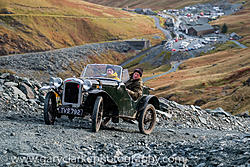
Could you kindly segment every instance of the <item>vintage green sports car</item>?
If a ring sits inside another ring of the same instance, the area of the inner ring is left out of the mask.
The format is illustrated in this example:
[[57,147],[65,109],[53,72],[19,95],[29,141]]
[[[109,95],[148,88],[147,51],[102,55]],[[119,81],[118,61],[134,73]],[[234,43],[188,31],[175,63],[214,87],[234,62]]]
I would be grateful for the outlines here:
[[[153,95],[149,95],[150,88],[143,86],[143,95],[138,100],[134,101],[130,96],[126,90],[125,83],[129,78],[128,70],[117,65],[103,64],[88,64],[79,78],[74,77],[65,79],[64,81],[60,78],[50,78],[50,85],[41,87],[41,90],[47,90],[47,93],[44,104],[44,116],[45,124],[53,125],[56,119],[61,117],[61,115],[68,115],[69,119],[73,119],[75,117],[83,117],[87,115],[91,115],[92,123],[92,131],[95,132],[99,131],[101,125],[105,126],[110,120],[115,123],[119,123],[119,119],[130,120],[137,120],[139,127],[141,133],[150,134],[154,128],[156,123],[156,109],[159,109],[159,101],[157,97]],[[112,67],[116,74],[116,76],[114,77],[107,75],[107,67]]]

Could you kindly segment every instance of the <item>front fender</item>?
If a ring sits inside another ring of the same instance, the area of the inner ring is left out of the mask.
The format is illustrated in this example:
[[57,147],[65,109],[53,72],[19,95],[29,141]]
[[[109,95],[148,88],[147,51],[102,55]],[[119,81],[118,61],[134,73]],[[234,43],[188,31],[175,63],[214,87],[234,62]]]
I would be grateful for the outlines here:
[[147,96],[143,96],[139,101],[137,107],[137,111],[142,111],[148,104],[152,104],[158,111],[159,109],[159,101],[157,97],[153,95],[149,95]]
[[99,96],[107,97],[111,98],[106,91],[102,90],[95,90],[97,89],[88,91],[88,99],[92,101],[94,101],[98,95]]
[[118,114],[118,107],[116,102],[115,101],[107,92],[103,90],[99,90],[95,89],[96,90],[92,90],[87,93],[89,94],[87,100],[89,105],[92,106],[93,106],[94,103],[96,98],[98,97],[96,96],[102,96],[104,100],[104,110],[109,111],[107,112],[116,111],[117,113],[115,114]]

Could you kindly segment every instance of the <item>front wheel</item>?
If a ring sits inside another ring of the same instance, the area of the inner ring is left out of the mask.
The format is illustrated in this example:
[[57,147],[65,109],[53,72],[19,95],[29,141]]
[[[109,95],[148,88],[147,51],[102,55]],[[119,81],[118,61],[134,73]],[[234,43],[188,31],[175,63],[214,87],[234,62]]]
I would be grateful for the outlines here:
[[139,120],[139,129],[141,133],[146,134],[150,134],[153,130],[155,126],[156,122],[156,113],[155,108],[152,104],[148,104],[144,110],[140,113]]
[[55,121],[56,115],[57,110],[56,109],[57,104],[56,103],[56,97],[54,93],[52,92],[48,92],[45,98],[44,107],[44,116],[45,124],[49,125],[53,125]]
[[103,98],[100,96],[98,96],[95,101],[94,107],[92,115],[92,131],[94,132],[98,132],[100,128],[102,120],[103,110]]

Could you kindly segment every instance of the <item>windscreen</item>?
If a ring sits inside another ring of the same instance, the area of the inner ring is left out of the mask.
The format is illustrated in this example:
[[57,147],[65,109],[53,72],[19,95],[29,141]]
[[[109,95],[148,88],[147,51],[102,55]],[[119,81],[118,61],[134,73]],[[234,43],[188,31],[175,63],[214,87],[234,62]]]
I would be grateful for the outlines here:
[[103,64],[90,64],[88,65],[87,65],[81,77],[88,78],[108,78],[120,81],[121,80],[122,72],[122,67],[117,65]]

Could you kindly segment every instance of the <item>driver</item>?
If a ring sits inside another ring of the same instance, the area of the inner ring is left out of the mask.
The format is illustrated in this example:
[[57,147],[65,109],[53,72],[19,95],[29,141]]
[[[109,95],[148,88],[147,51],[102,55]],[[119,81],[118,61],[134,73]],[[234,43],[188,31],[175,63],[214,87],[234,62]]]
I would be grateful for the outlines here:
[[137,68],[137,70],[136,68],[132,74],[130,74],[130,79],[125,83],[126,87],[126,89],[131,97],[132,97],[132,99],[136,101],[141,95],[142,97],[143,87],[143,83],[141,78],[143,73],[143,69],[139,68]]
[[108,78],[112,78],[118,80],[119,80],[117,72],[115,72],[114,68],[111,66],[107,66],[106,70],[106,74]]

